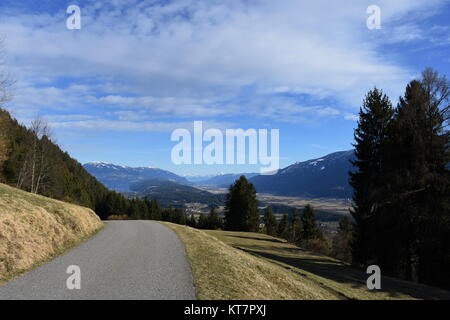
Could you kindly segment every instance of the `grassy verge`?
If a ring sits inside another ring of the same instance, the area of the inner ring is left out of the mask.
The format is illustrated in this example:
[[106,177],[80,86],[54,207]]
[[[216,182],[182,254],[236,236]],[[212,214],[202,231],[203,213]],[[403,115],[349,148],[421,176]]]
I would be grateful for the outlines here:
[[103,224],[95,213],[90,209],[33,194],[0,184],[0,285],[37,266],[46,262],[70,248],[74,247],[100,230]]
[[382,290],[368,290],[366,286],[367,275],[361,270],[353,268],[335,259],[305,251],[280,239],[257,233],[252,233],[217,231],[203,231],[173,224],[165,223],[178,234],[185,244],[188,257],[193,271],[195,284],[199,299],[361,299],[450,299],[450,292],[431,287],[382,276]]
[[163,223],[175,231],[185,244],[188,258],[194,275],[194,284],[196,288],[198,298],[203,300],[216,299],[230,299],[235,300],[250,299],[339,299],[339,296],[322,287],[315,282],[282,267],[249,254],[228,245],[203,231],[184,226],[168,223]]

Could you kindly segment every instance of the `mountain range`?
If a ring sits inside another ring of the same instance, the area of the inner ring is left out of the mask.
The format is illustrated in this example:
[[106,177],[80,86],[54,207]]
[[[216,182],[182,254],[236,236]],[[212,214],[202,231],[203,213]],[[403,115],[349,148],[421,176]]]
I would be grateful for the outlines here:
[[122,192],[126,192],[133,191],[129,188],[134,184],[148,180],[152,180],[169,181],[184,185],[189,185],[191,184],[187,179],[169,171],[157,168],[149,167],[130,167],[104,162],[90,162],[83,165],[86,171],[93,175],[101,182],[110,189]]
[[[275,175],[259,175],[255,173],[231,174],[219,174],[214,176],[198,177],[190,177],[186,178],[166,170],[149,167],[139,167],[135,168],[102,162],[93,162],[85,164],[84,168],[101,182],[109,188],[121,192],[136,191],[136,185],[141,182],[151,181],[153,185],[170,193],[170,189],[166,184],[156,183],[156,181],[169,181],[172,188],[178,185],[191,186],[193,193],[193,186],[198,185],[220,187],[228,187],[241,175],[245,175],[256,188],[257,192],[268,193],[276,195],[318,198],[350,198],[352,194],[352,189],[348,182],[348,173],[352,168],[351,160],[355,157],[353,149],[329,154],[320,158],[299,162],[279,170]],[[188,194],[188,190],[184,187],[183,194]],[[197,194],[192,196],[197,199]]]
[[352,168],[351,160],[355,158],[354,150],[348,150],[329,154],[323,157],[306,161],[296,163],[280,170],[275,175],[259,175],[250,179],[258,192],[270,193],[275,195],[292,196],[328,198],[350,198],[352,195],[352,189],[348,182],[348,173]]

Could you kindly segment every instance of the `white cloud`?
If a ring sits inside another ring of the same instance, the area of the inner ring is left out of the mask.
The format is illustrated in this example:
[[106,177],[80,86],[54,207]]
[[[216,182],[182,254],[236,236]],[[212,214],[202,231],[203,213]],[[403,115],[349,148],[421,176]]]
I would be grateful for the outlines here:
[[358,121],[359,117],[358,115],[352,114],[346,114],[344,117],[345,120]]
[[[83,108],[87,104],[105,106],[110,110],[137,109],[145,110],[147,117],[151,114],[171,115],[175,117],[219,117],[235,115],[252,115],[286,121],[297,115],[320,117],[334,117],[344,112],[352,112],[360,103],[365,92],[377,84],[393,97],[398,96],[412,74],[406,68],[388,60],[378,50],[379,41],[372,41],[373,35],[366,27],[366,8],[372,1],[353,0],[344,2],[287,0],[283,1],[207,1],[179,0],[163,4],[153,1],[129,1],[99,2],[82,5],[82,30],[70,31],[65,28],[62,8],[60,14],[20,14],[5,16],[0,22],[0,29],[7,37],[7,48],[13,68],[23,82],[22,92],[17,95],[16,103],[18,107]],[[392,26],[397,41],[420,37],[420,31],[408,32],[411,25],[403,25],[401,21],[419,12],[423,14],[439,7],[444,1],[382,0],[378,5],[382,8],[382,23]],[[283,98],[283,94],[306,95],[309,100],[319,100],[308,105]],[[53,87],[54,80],[69,76],[75,84],[63,89]],[[322,99],[336,99],[343,110],[330,107],[316,107]],[[84,122],[78,124],[89,126],[95,122]],[[124,122],[123,127],[133,127],[130,123]]]

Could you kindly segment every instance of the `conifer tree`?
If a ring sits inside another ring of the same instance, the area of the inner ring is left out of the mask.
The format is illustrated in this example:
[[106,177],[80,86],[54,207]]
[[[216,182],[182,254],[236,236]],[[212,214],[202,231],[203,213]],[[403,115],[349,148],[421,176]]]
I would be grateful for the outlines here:
[[302,229],[302,222],[297,211],[297,208],[292,208],[291,212],[289,230],[289,237],[288,241],[292,242],[293,243],[300,243],[301,239]]
[[278,237],[288,240],[289,238],[289,222],[288,215],[284,213],[278,225],[278,228],[277,233]]
[[302,229],[301,239],[304,240],[308,240],[316,238],[320,238],[321,234],[317,226],[315,218],[315,214],[313,208],[309,204],[304,207],[301,219],[302,223]]
[[343,216],[339,221],[337,233],[333,241],[333,250],[332,254],[337,258],[344,261],[348,262],[352,262],[352,252],[351,248],[353,229],[353,224],[349,216]]
[[259,232],[259,215],[256,196],[256,191],[253,185],[247,181],[246,176],[241,176],[234,184],[230,186],[226,201],[225,212],[225,226],[226,230],[236,231]]
[[366,95],[359,113],[359,122],[354,134],[355,144],[355,160],[351,162],[355,168],[353,172],[350,172],[350,184],[353,188],[354,192],[353,197],[353,205],[351,213],[355,220],[353,251],[353,260],[358,264],[364,265],[376,255],[374,252],[376,244],[377,234],[373,227],[378,225],[376,218],[380,215],[381,205],[385,200],[385,186],[384,175],[386,164],[386,145],[394,111],[391,103],[389,99],[382,91],[375,88]]
[[194,214],[191,214],[188,220],[188,224],[187,222],[188,226],[189,226],[193,228],[197,228],[198,226],[197,227],[197,222],[195,217]]
[[268,206],[265,211],[264,220],[266,232],[268,235],[275,236],[277,233],[277,222],[274,214],[273,213],[271,206]]
[[200,214],[198,221],[197,226],[199,229],[208,229],[209,227],[209,220],[207,216],[203,214]]
[[449,261],[446,254],[449,248],[447,239],[449,220],[448,206],[449,176],[448,170],[449,156],[448,149],[449,137],[444,128],[444,119],[442,111],[442,103],[448,100],[448,81],[445,89],[445,80],[429,69],[424,71],[422,79],[411,81],[407,86],[404,97],[401,97],[395,115],[389,155],[389,192],[386,196],[389,200],[386,205],[387,209],[391,214],[391,221],[397,228],[391,230],[388,239],[396,239],[396,246],[390,246],[382,262],[392,274],[409,280],[433,283],[442,283],[443,275],[449,275],[448,266]]
[[219,218],[215,208],[211,208],[208,218],[208,229],[215,230],[219,228],[221,223],[220,222],[220,218]]

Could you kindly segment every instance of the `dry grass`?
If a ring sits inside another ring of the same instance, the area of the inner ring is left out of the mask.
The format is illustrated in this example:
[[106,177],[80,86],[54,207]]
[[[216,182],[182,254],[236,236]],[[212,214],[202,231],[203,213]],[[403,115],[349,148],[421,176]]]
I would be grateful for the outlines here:
[[322,287],[315,282],[284,268],[234,248],[203,231],[170,223],[163,223],[175,231],[185,244],[187,253],[194,276],[194,284],[196,288],[198,298],[205,300],[216,299],[247,300],[262,299],[286,300],[299,299],[340,299],[339,295]]
[[0,284],[5,282],[59,254],[97,232],[102,228],[103,224],[95,213],[90,209],[33,194],[0,184]]
[[275,238],[264,234],[254,233],[215,231],[208,230],[207,233],[229,245],[261,259],[272,263],[289,270],[300,277],[304,277],[333,292],[345,299],[384,299],[450,299],[450,292],[433,287],[382,276],[382,290],[368,290],[366,284],[368,275],[362,270],[353,268],[338,260],[322,255],[306,251],[281,239]]
[[390,278],[382,276],[382,291],[369,291],[366,286],[367,275],[362,270],[354,269],[335,259],[305,251],[280,239],[257,233],[230,232],[220,231],[204,231],[169,223],[164,223],[175,231],[185,244],[188,257],[194,276],[194,282],[199,299],[232,299],[237,300],[250,299],[284,299],[295,300],[318,299],[450,299],[450,292],[431,287]]

